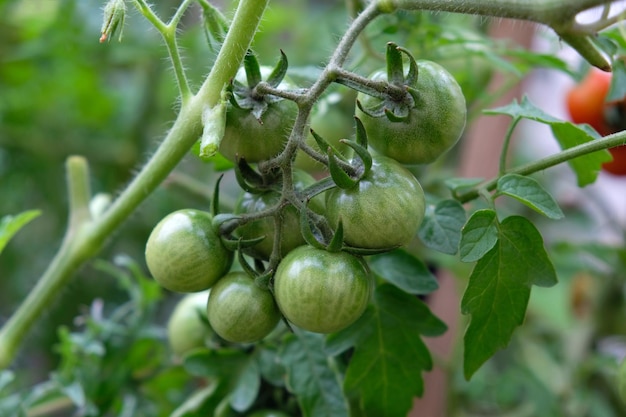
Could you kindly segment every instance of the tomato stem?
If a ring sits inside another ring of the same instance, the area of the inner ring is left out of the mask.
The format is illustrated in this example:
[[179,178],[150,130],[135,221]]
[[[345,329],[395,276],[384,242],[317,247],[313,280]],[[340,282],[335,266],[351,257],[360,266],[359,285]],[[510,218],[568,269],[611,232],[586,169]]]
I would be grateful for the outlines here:
[[481,188],[491,192],[496,188],[498,179],[505,174],[510,174],[529,175],[556,166],[574,159],[588,154],[626,144],[626,131],[622,131],[599,139],[575,146],[557,153],[520,166],[499,174],[498,176],[480,184],[463,193],[456,195],[455,198],[462,203],[466,203],[479,197]]

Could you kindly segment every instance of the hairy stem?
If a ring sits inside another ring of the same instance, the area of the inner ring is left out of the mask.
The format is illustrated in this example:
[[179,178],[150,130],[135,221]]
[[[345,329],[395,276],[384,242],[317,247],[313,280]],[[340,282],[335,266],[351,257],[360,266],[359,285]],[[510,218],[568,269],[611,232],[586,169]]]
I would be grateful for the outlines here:
[[[37,284],[0,331],[0,368],[7,367],[12,361],[24,337],[46,307],[50,305],[64,286],[83,263],[98,252],[106,240],[137,207],[167,176],[185,155],[202,132],[201,117],[203,106],[217,104],[223,87],[236,73],[251,42],[263,13],[269,0],[241,0],[234,18],[232,25],[214,65],[199,93],[184,104],[173,126],[153,156],[127,188],[101,217],[93,221],[86,221],[67,230],[64,242]],[[142,11],[151,12],[148,6],[142,1],[136,1]],[[153,19],[160,21],[152,14]]]

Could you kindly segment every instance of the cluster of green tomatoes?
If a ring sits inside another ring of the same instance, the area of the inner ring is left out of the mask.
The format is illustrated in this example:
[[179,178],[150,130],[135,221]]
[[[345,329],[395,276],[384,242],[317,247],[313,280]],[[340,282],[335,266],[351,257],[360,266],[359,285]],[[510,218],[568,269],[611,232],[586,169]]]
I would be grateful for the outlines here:
[[[367,77],[341,71],[334,81],[358,91],[352,139],[330,142],[315,131],[325,123],[313,109],[310,134],[300,135],[291,132],[300,107],[291,98],[306,93],[307,89],[296,89],[285,80],[286,60],[284,56],[274,70],[264,74],[253,55],[249,53],[239,76],[232,83],[220,153],[235,164],[236,179],[243,190],[234,213],[217,213],[217,191],[212,211],[185,209],[170,213],[156,225],[147,241],[146,260],[152,276],[162,287],[175,292],[201,294],[209,325],[221,338],[234,343],[253,343],[266,337],[281,321],[311,332],[328,333],[340,331],[355,322],[368,306],[375,283],[367,264],[367,256],[395,249],[408,244],[416,234],[425,214],[425,198],[421,185],[405,165],[428,164],[437,159],[458,141],[465,125],[466,103],[458,83],[442,66],[430,61],[417,61],[403,48],[389,43],[387,50],[387,67]],[[318,180],[299,167],[323,167]]]

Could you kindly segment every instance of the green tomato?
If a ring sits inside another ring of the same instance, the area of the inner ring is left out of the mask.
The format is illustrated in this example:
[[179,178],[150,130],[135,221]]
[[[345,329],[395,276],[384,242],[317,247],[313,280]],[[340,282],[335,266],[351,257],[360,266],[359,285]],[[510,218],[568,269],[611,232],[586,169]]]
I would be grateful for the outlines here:
[[372,281],[364,265],[358,258],[345,252],[330,252],[306,245],[299,247],[288,253],[278,266],[274,279],[274,296],[283,315],[293,324],[308,331],[322,333],[336,332],[352,324],[362,315],[370,300],[372,289]]
[[213,332],[208,323],[206,316],[206,308],[209,294],[209,290],[190,294],[183,297],[176,305],[171,314],[167,324],[167,335],[169,344],[172,351],[176,356],[181,357],[194,349],[206,346],[207,339],[210,338]]
[[207,314],[210,325],[218,335],[229,342],[238,343],[250,343],[258,341],[265,337],[275,328],[281,316],[279,311],[270,292],[261,288],[245,272],[231,272],[219,280],[211,290],[207,306]]
[[169,214],[159,222],[151,232],[146,245],[145,255],[148,268],[153,277],[160,285],[169,290],[182,293],[203,291],[209,288],[230,269],[233,259],[233,254],[224,247],[218,235],[212,226],[212,217],[210,213],[192,209],[183,209]]
[[[466,119],[466,102],[459,84],[442,66],[431,61],[419,60],[417,82],[410,86],[417,91],[413,107],[409,110],[408,119],[403,121],[391,121],[385,114],[374,118],[357,108],[356,114],[362,122],[368,135],[368,142],[373,149],[404,164],[430,164],[454,146],[460,138],[464,128]],[[357,97],[364,109],[369,110],[385,105],[383,100],[360,92]],[[387,80],[387,71],[377,71],[369,77],[373,80]]]
[[[293,102],[275,97],[270,98],[266,96],[261,98],[255,98],[250,89],[245,99],[258,106],[267,104],[266,108],[259,119],[248,109],[240,109],[229,104],[226,115],[226,122],[225,131],[219,149],[221,154],[230,161],[235,162],[238,157],[243,157],[249,164],[267,160],[279,154],[284,148],[287,142],[298,111],[297,105]],[[293,89],[297,88],[288,80],[283,80],[279,87],[285,89]],[[241,71],[237,74],[237,79],[244,83],[245,79],[245,73]],[[262,75],[271,72],[271,68],[262,66],[261,71]]]
[[372,168],[358,183],[355,187],[348,189],[334,188],[326,192],[326,215],[332,226],[336,227],[340,218],[342,220],[345,244],[359,248],[382,249],[402,246],[409,243],[418,231],[425,214],[425,200],[422,188],[411,172],[394,160],[383,156],[375,156],[373,160]]
[[[267,217],[244,224],[237,229],[237,235],[245,239],[250,239],[265,236],[262,241],[250,248],[246,248],[246,253],[259,259],[267,260],[271,255],[274,243],[274,233],[275,227],[273,217]],[[285,254],[297,247],[306,244],[301,232],[299,221],[299,213],[294,206],[288,206],[283,210],[282,228],[281,254]],[[236,213],[254,213],[263,211],[274,206],[279,202],[281,197],[280,193],[273,191],[269,191],[260,194],[244,193],[237,206]],[[294,169],[294,184],[297,190],[301,190],[315,182],[314,178],[304,171]],[[309,207],[314,211],[321,214],[324,210],[324,201],[322,197],[315,197],[309,203]]]

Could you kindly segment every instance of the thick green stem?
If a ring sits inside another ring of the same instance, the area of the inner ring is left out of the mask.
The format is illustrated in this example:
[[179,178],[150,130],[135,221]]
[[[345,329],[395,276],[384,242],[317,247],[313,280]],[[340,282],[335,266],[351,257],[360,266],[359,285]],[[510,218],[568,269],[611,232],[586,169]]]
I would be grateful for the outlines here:
[[463,193],[456,196],[456,199],[462,203],[468,202],[479,197],[481,190],[491,191],[495,189],[500,176],[506,174],[510,174],[529,175],[561,164],[576,158],[586,155],[590,153],[626,144],[626,131],[622,131],[605,137],[601,139],[596,140],[579,145],[546,157],[520,166],[510,170]]
[[269,0],[241,0],[229,32],[213,67],[199,93],[184,104],[173,126],[153,156],[127,188],[104,214],[98,219],[69,227],[62,245],[40,280],[10,319],[5,324],[0,331],[0,368],[7,367],[12,361],[25,335],[42,313],[54,300],[60,291],[83,263],[98,252],[108,237],[166,177],[185,155],[202,132],[201,115],[205,105],[213,106],[218,102],[223,87],[236,73],[251,42],[263,13]]
[[532,21],[550,26],[558,25],[564,22],[569,22],[580,12],[596,6],[612,2],[608,0],[480,0],[464,0],[460,1],[448,0],[380,0],[381,7],[387,9],[423,10],[444,11],[456,13],[473,14],[488,16]]

